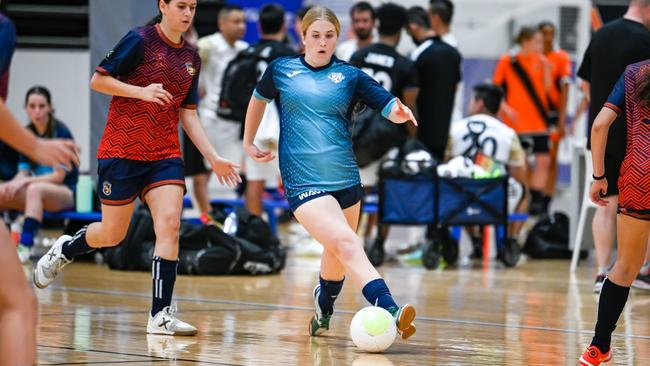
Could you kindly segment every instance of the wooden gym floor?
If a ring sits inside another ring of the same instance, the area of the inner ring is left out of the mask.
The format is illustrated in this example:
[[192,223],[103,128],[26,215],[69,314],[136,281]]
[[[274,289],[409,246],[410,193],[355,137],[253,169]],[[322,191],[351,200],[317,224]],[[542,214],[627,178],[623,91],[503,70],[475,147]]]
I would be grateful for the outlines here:
[[[179,306],[180,318],[198,327],[200,333],[195,337],[146,336],[145,332],[151,287],[151,273],[110,271],[107,267],[88,263],[75,263],[67,267],[51,288],[37,291],[40,307],[40,323],[38,339],[39,364],[48,365],[248,365],[388,366],[417,365],[577,365],[576,359],[590,339],[595,319],[597,298],[592,293],[592,273],[588,266],[583,266],[572,281],[568,278],[568,261],[530,261],[508,271],[493,263],[487,271],[479,267],[430,271],[415,267],[403,268],[398,265],[385,265],[381,270],[398,301],[416,304],[418,333],[407,343],[399,340],[384,354],[374,355],[358,352],[347,335],[352,313],[367,304],[349,282],[339,299],[333,327],[327,336],[311,339],[307,333],[307,325],[313,309],[311,293],[318,276],[318,260],[311,258],[290,258],[286,269],[281,275],[261,277],[196,277],[180,276],[176,283],[175,298]],[[650,295],[633,291],[614,337],[614,365],[649,365],[650,359]]]

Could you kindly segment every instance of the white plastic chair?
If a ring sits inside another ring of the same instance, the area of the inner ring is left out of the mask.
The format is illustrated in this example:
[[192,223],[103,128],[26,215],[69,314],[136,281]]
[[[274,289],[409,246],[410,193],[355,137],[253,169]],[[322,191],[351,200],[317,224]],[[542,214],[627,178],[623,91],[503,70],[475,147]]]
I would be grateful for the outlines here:
[[578,227],[577,226],[575,241],[573,249],[570,271],[572,274],[576,270],[582,245],[586,223],[588,216],[588,209],[599,207],[593,203],[590,198],[590,192],[593,170],[591,151],[586,149],[583,151],[584,167],[584,172],[583,195],[579,216]]

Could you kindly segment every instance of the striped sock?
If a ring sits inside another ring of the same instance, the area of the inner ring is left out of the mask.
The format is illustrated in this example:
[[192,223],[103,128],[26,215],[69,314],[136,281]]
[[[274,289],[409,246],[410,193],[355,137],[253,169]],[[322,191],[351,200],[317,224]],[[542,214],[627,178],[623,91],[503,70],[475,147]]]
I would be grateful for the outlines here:
[[86,240],[86,233],[88,226],[87,224],[77,232],[70,241],[64,244],[62,248],[62,253],[66,259],[71,260],[81,255],[91,252],[96,249],[89,246]]
[[153,283],[152,300],[151,316],[154,316],[164,308],[171,305],[172,295],[177,272],[178,261],[176,260],[172,261],[164,259],[158,256],[154,256],[152,263],[152,279]]

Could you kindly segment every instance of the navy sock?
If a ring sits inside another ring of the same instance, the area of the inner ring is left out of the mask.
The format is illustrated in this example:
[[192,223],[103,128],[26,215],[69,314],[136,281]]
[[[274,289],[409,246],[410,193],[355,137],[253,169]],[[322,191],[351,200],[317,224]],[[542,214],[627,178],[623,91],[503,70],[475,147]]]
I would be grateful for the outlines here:
[[333,309],[334,303],[336,300],[342,289],[345,278],[339,281],[334,281],[326,280],[319,276],[320,288],[320,295],[318,299],[319,305],[324,315],[325,314],[333,314]]
[[28,247],[32,247],[34,243],[34,238],[41,226],[41,222],[36,219],[32,217],[26,217],[24,220],[20,239],[20,243]]
[[152,263],[152,277],[153,283],[152,302],[151,315],[153,316],[171,304],[172,295],[177,273],[178,260],[170,261],[157,256],[154,256]]
[[591,344],[596,346],[604,353],[609,352],[611,341],[611,335],[616,327],[616,324],[623,310],[630,291],[630,287],[625,287],[617,285],[606,278],[604,282],[601,290],[598,308],[598,319],[595,328],[595,335],[592,340]]
[[95,250],[96,249],[89,246],[86,240],[86,231],[89,225],[86,225],[77,232],[70,241],[64,244],[62,249],[62,253],[68,260],[72,260],[77,257]]
[[384,280],[380,278],[371,281],[365,285],[362,291],[364,296],[372,305],[380,307],[388,310],[392,308],[396,308],[397,305],[392,296]]

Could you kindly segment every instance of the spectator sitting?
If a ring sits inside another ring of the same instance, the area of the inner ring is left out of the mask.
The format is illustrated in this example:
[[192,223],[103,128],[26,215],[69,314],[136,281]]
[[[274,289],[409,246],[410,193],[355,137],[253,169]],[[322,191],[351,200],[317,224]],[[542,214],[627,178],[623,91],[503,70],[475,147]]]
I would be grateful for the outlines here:
[[[57,211],[73,208],[74,204],[74,192],[78,177],[78,171],[75,166],[69,173],[60,168],[54,168],[38,164],[21,154],[19,159],[17,175],[8,182],[0,183],[0,209],[10,209],[23,211],[25,215],[18,251],[21,262],[25,263],[29,260],[30,250],[34,243],[34,239],[40,227],[44,210]],[[54,118],[49,89],[41,86],[34,86],[28,90],[25,100],[25,106],[30,122],[26,128],[30,130],[40,138],[58,138],[73,139],[72,135],[68,128],[61,122]]]

